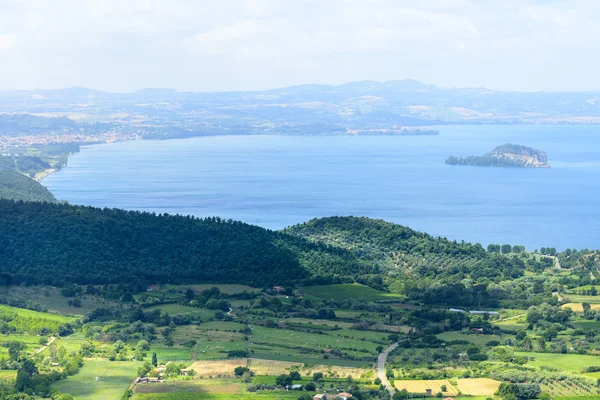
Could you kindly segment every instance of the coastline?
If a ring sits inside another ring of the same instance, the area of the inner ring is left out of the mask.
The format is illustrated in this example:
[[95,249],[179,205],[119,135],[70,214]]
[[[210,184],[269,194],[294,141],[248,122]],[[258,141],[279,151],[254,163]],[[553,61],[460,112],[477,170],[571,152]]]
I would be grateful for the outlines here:
[[39,183],[40,183],[47,177],[53,173],[61,169],[50,168],[45,170],[44,171],[37,174],[36,175],[33,179]]

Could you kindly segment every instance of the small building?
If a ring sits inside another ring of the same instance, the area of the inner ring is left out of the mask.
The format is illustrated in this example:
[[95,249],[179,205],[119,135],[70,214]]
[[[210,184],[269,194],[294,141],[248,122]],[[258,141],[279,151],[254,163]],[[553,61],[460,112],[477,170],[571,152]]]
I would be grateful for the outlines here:
[[483,328],[471,328],[471,332],[481,333],[483,332]]
[[294,384],[290,386],[289,385],[289,390],[302,390],[303,386],[300,384]]
[[280,286],[274,286],[273,289],[275,291],[278,293],[285,291],[285,288]]
[[465,310],[454,308],[449,308],[448,311],[451,312],[465,313]]
[[426,390],[426,396],[430,397],[431,395],[432,397],[432,389],[428,388]]
[[189,369],[182,369],[179,371],[179,375],[182,376],[188,376],[189,374]]
[[313,396],[313,400],[327,400],[327,395],[325,394],[315,394],[317,395]]
[[337,397],[343,399],[341,400],[346,400],[352,397],[352,394],[346,392],[342,392],[338,394]]
[[156,377],[151,377],[149,378],[148,379],[148,383],[156,383],[160,382],[160,378]]
[[136,382],[136,383],[140,384],[147,383],[149,382],[149,378],[147,377],[141,377],[143,378],[138,378]]
[[60,366],[60,363],[54,362],[56,363],[52,363],[51,366],[56,367]]

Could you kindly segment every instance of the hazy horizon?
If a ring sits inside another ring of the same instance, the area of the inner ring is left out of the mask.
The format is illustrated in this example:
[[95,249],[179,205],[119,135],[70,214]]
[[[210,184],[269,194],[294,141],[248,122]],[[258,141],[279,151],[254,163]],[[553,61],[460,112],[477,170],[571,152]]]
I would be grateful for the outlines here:
[[0,55],[5,73],[0,78],[0,91],[79,87],[114,92],[132,92],[140,89],[157,87],[196,92],[222,92],[272,89],[310,83],[334,85],[363,80],[389,81],[409,78],[446,88],[485,88],[493,90],[526,92],[587,91],[600,90],[600,81],[594,69],[600,60],[599,44],[594,39],[600,32],[600,3],[589,0],[534,0],[497,2],[466,0],[430,0],[417,5],[407,1],[380,0],[376,1],[328,0],[320,1],[230,0],[210,4],[188,0],[120,2],[116,0],[66,0],[59,5],[46,0],[0,3]]
[[600,92],[600,88],[596,89],[578,90],[533,90],[529,91],[521,90],[511,90],[493,89],[488,87],[482,86],[477,87],[473,86],[443,86],[410,78],[395,79],[383,81],[372,79],[368,79],[353,81],[348,81],[334,84],[309,82],[295,84],[286,86],[268,87],[261,89],[220,90],[202,90],[178,89],[171,87],[141,87],[123,91],[113,90],[102,90],[94,87],[82,86],[51,87],[26,89],[22,88],[12,89],[0,89],[0,92],[22,91],[24,92],[47,91],[55,91],[77,89],[84,89],[93,92],[100,92],[116,94],[130,94],[146,90],[169,91],[174,91],[180,93],[233,93],[274,91],[305,86],[325,86],[336,87],[367,82],[379,83],[381,84],[397,82],[412,81],[420,83],[427,86],[434,87],[443,90],[487,90],[496,92],[517,93],[593,93]]

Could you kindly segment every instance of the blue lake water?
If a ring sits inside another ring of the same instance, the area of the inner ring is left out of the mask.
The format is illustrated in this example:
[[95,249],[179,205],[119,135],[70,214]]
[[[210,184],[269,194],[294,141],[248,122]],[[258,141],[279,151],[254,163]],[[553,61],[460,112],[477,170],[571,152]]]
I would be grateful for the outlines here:
[[[74,204],[229,218],[276,229],[324,216],[350,215],[380,218],[448,238],[483,243],[525,244],[531,250],[544,246],[563,248],[600,248],[600,126],[444,126],[438,128],[441,136],[401,137],[307,137],[285,136],[231,136],[162,141],[140,141],[92,146],[71,157],[67,167],[42,182],[59,198]],[[552,169],[485,168],[448,166],[443,163],[448,156],[479,155],[507,142],[531,146],[547,152]]]

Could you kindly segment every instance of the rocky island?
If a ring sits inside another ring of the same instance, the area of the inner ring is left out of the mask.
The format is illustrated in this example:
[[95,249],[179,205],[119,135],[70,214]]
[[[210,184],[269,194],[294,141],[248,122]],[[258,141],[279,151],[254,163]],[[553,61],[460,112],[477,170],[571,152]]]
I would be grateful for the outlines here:
[[547,155],[545,152],[524,146],[511,144],[506,144],[497,147],[493,150],[485,155],[479,156],[459,157],[451,156],[446,160],[446,164],[453,165],[469,165],[474,166],[497,167],[537,168],[549,168],[550,166],[547,160]]

